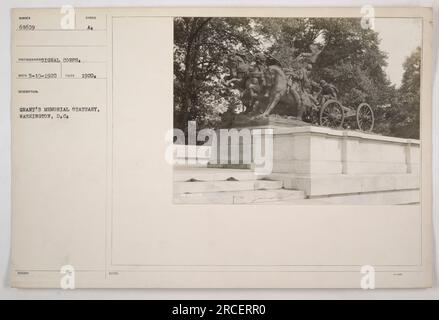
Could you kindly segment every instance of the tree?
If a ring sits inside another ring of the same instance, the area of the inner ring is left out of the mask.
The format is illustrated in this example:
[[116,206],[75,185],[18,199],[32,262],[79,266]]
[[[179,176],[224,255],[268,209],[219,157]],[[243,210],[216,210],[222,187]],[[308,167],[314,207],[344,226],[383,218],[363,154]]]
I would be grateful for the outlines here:
[[193,17],[181,17],[174,20],[174,124],[176,128],[186,129],[188,121],[193,120],[198,122],[199,127],[207,126],[218,118],[218,114],[225,111],[230,105],[237,102],[221,82],[226,74],[224,64],[228,54],[234,50],[244,50],[251,51],[259,43],[251,34],[251,26],[249,18],[215,18]]
[[[387,54],[379,49],[378,33],[370,29],[362,29],[360,19],[354,18],[257,18],[257,31],[264,36],[268,45],[267,51],[279,61],[285,67],[295,69],[297,57],[303,53],[309,52],[312,46],[321,51],[313,66],[311,77],[314,81],[324,80],[333,84],[338,88],[340,101],[346,106],[356,108],[361,102],[367,102],[373,107],[376,118],[375,133],[390,134],[389,124],[385,120],[388,106],[392,104],[397,93],[395,87],[388,78],[384,70],[387,65]],[[355,127],[355,123],[348,123],[348,127]]]
[[398,90],[397,98],[390,112],[391,113],[390,124],[392,134],[399,137],[419,139],[420,131],[420,81],[421,59],[421,49],[419,46],[406,60],[403,65],[404,71],[400,88]]
[[356,106],[362,102],[367,102],[376,107],[390,103],[392,95],[392,86],[385,73],[387,55],[379,49],[379,39],[377,33],[370,29],[362,29],[360,19],[354,18],[326,18],[268,19],[258,19],[259,29],[272,44],[267,50],[286,67],[294,67],[295,58],[301,54],[310,50],[310,45],[318,46],[322,50],[315,63],[311,75],[316,81],[323,79],[337,86],[340,93],[340,99],[345,106]]

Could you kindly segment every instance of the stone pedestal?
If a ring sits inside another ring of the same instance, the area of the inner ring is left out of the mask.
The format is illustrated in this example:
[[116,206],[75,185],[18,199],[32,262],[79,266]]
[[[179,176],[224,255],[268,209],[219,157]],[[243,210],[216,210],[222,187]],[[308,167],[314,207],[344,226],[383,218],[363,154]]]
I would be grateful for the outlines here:
[[[261,119],[256,119],[249,125],[221,131],[216,130],[217,147],[207,146],[186,146],[187,151],[193,150],[198,165],[221,169],[252,169],[260,179],[265,178],[282,181],[284,189],[301,190],[308,199],[320,199],[326,202],[349,204],[410,204],[419,202],[420,174],[420,141],[383,136],[350,130],[338,130],[322,127],[311,126],[298,120],[272,117]],[[185,151],[187,162],[194,161]]]
[[[420,140],[405,139],[369,134],[357,131],[347,130],[337,130],[328,128],[311,126],[290,127],[275,125],[269,125],[273,129],[272,136],[273,149],[272,170],[266,177],[283,181],[284,188],[304,191],[308,198],[330,198],[335,201],[342,200],[356,199],[356,204],[372,202],[383,203],[388,203],[387,199],[391,199],[390,203],[415,203],[419,201],[420,171]],[[253,138],[250,149],[248,143],[239,142],[239,148],[245,152],[251,152],[254,159],[255,145]],[[261,128],[249,127],[252,133]]]
[[287,129],[281,128],[274,129],[273,140],[274,152],[272,177],[282,178],[286,188],[297,188],[305,191],[308,196],[317,196],[398,190],[410,190],[419,188],[419,176],[420,144],[418,140],[404,139],[368,134],[356,131],[345,131],[319,127],[308,126]]

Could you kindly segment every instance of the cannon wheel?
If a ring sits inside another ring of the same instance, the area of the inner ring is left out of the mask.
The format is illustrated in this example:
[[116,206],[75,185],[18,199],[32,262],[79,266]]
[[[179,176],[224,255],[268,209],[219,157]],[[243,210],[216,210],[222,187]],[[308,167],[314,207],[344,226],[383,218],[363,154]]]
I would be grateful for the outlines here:
[[358,107],[357,109],[356,116],[358,128],[362,131],[369,132],[373,130],[375,120],[373,111],[369,104],[365,103],[361,103]]
[[321,108],[319,122],[321,126],[326,126],[332,128],[338,128],[342,127],[344,120],[345,114],[342,105],[338,101],[334,100],[327,100]]

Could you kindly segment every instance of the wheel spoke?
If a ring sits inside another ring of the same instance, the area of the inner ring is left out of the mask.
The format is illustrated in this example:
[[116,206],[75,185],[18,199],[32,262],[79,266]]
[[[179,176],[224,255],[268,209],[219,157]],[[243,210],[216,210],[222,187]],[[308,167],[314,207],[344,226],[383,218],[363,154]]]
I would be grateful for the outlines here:
[[320,117],[320,123],[322,126],[326,126],[332,128],[337,128],[341,126],[343,122],[344,116],[344,111],[339,103],[335,101],[331,101],[327,104],[322,106],[323,109],[321,110]]
[[362,130],[363,131],[371,131],[373,127],[374,121],[374,117],[372,108],[368,105],[368,104],[364,103],[358,107],[357,112],[357,121],[358,129]]

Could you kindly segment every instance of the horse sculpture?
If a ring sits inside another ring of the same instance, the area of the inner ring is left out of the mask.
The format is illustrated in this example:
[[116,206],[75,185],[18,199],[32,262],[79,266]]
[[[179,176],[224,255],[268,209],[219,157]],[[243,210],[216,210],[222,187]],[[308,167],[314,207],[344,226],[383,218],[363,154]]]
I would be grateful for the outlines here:
[[246,108],[245,112],[259,117],[267,117],[279,103],[284,103],[290,110],[296,110],[296,115],[300,120],[304,111],[301,96],[294,86],[289,85],[289,81],[285,73],[280,66],[273,64],[265,65],[265,60],[261,55],[257,56],[255,65],[248,64],[244,56],[239,54],[233,54],[228,56],[227,67],[229,70],[229,75],[226,79],[228,84],[237,88],[241,91],[241,100]]
[[269,116],[281,102],[288,107],[290,115],[294,115],[294,108],[296,117],[300,120],[313,124],[317,124],[333,128],[343,128],[345,118],[356,118],[358,130],[367,131],[372,131],[375,119],[373,109],[364,101],[356,108],[343,106],[338,99],[338,90],[334,85],[322,79],[317,83],[311,79],[310,74],[313,66],[323,49],[315,45],[310,45],[310,52],[303,52],[289,62],[289,68],[282,68],[281,63],[274,58],[260,53],[255,56],[255,60],[253,64],[248,63],[245,56],[239,53],[229,54],[226,65],[229,70],[229,75],[224,79],[227,85],[239,90],[241,100],[246,109],[243,113],[248,113],[256,118]]

